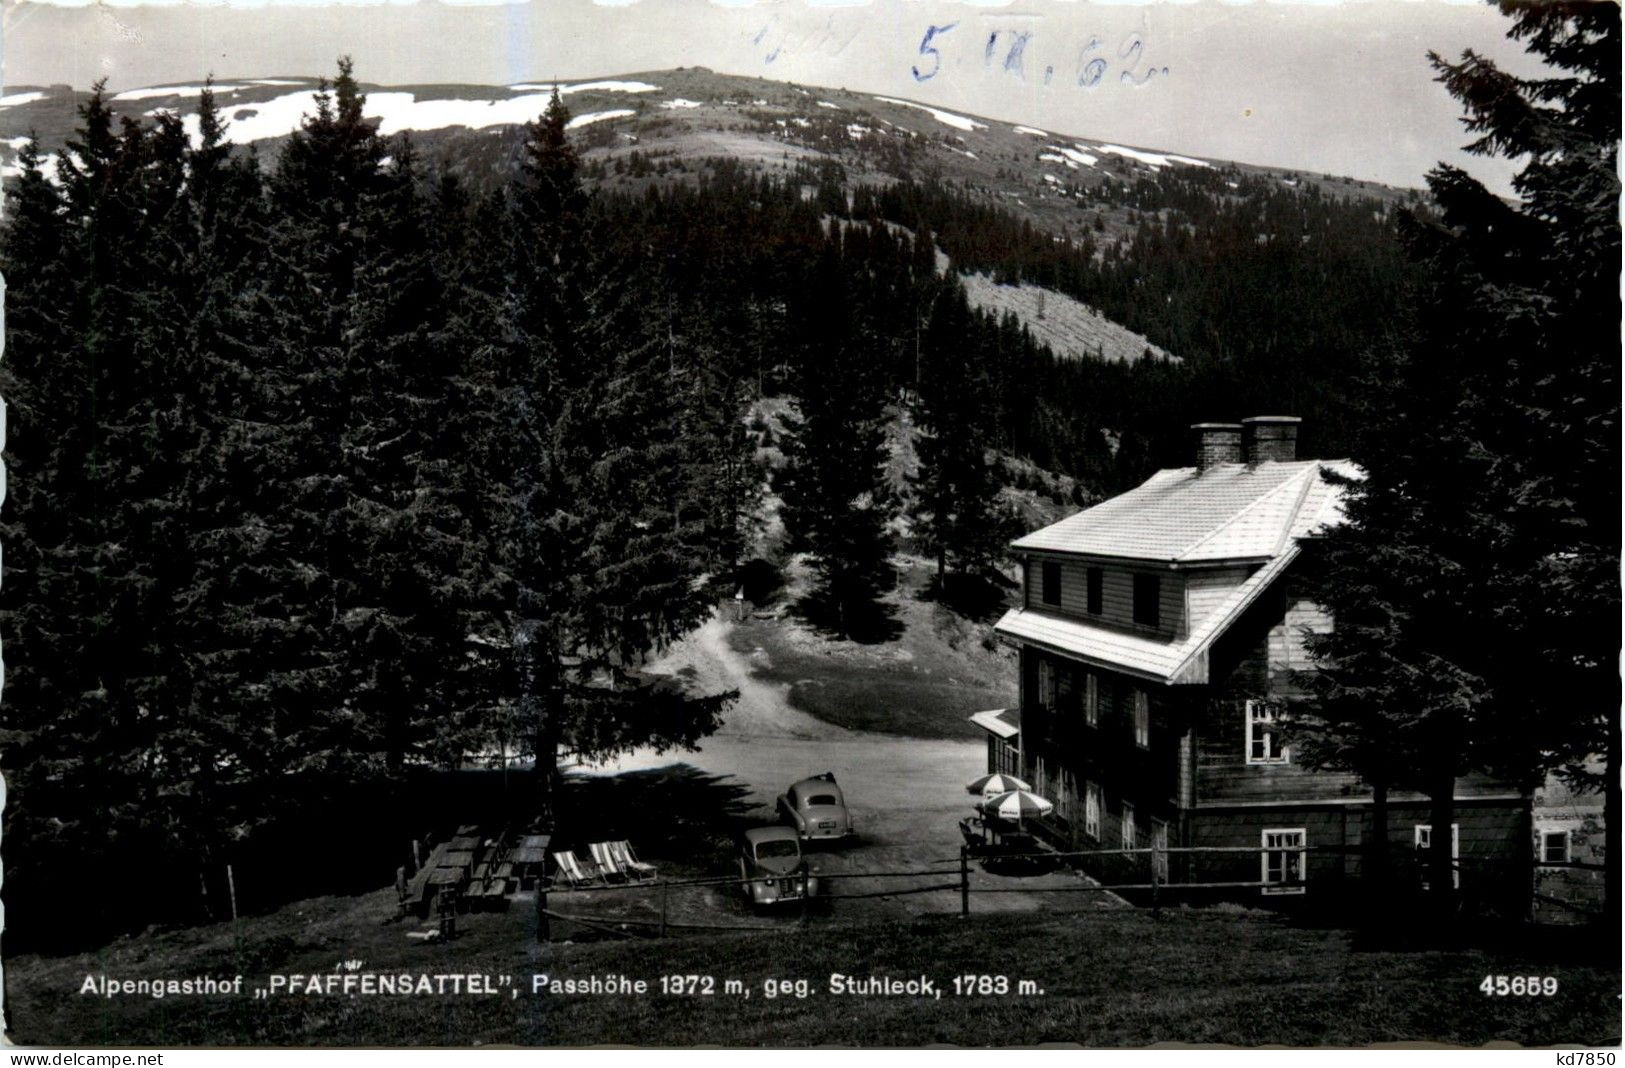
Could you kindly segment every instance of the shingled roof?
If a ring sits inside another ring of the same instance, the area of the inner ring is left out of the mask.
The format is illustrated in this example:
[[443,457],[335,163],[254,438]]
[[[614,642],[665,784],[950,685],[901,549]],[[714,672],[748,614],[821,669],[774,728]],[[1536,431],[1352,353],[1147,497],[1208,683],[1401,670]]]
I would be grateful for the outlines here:
[[1340,519],[1340,492],[1320,473],[1326,468],[1348,477],[1358,477],[1358,469],[1347,460],[1215,464],[1202,471],[1195,467],[1161,470],[1139,487],[1014,541],[1015,550],[1065,553],[1168,563],[1174,565],[1233,561],[1265,561],[1280,554],[1294,541]]
[[1299,541],[1341,521],[1341,489],[1322,474],[1328,469],[1348,478],[1360,478],[1360,469],[1347,460],[1329,461],[1267,461],[1253,465],[1229,463],[1161,471],[1135,489],[1013,542],[1017,551],[1053,552],[1196,567],[1229,563],[1255,563],[1260,566],[1178,640],[1161,639],[1094,620],[1054,614],[1039,607],[1010,609],[994,628],[1001,637],[1165,684],[1200,684],[1208,681],[1208,654],[1214,641],[1269,587],[1299,553]]

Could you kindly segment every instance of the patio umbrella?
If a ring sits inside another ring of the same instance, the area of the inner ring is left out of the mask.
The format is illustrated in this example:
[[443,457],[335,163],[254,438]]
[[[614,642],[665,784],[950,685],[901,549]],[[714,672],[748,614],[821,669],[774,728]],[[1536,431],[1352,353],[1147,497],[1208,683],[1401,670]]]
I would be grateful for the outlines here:
[[967,785],[967,791],[972,794],[979,794],[986,798],[1013,791],[1031,791],[1031,785],[1014,776],[1001,773],[994,773],[979,777]]
[[981,809],[985,817],[991,817],[1013,821],[1046,815],[1054,809],[1053,802],[1027,790],[1015,790],[989,798],[982,803]]

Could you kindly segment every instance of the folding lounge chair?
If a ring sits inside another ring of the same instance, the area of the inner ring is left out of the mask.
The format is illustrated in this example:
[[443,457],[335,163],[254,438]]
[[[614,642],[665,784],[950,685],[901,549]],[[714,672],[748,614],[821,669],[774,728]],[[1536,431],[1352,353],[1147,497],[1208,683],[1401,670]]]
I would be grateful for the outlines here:
[[627,871],[623,869],[612,852],[610,843],[592,843],[590,848],[594,861],[602,872],[606,880],[626,883],[630,877]]
[[654,866],[637,860],[628,840],[609,843],[610,852],[619,861],[619,866],[633,878],[644,879],[654,878],[657,873]]
[[583,868],[580,862],[572,851],[552,853],[560,880],[574,887],[593,885],[597,877],[596,869],[590,873]]

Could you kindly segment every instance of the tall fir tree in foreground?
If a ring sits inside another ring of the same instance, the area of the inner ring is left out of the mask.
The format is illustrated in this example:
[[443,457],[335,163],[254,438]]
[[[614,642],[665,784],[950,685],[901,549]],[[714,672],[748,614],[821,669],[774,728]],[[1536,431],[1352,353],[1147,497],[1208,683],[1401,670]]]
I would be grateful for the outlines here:
[[675,435],[674,364],[649,309],[648,276],[600,255],[609,235],[594,232],[593,204],[581,184],[579,160],[566,132],[569,116],[556,92],[545,114],[528,128],[522,177],[511,195],[508,297],[510,329],[502,357],[507,427],[496,449],[508,493],[502,559],[512,585],[512,645],[516,667],[518,716],[533,732],[540,818],[550,828],[557,817],[555,753],[561,745],[586,756],[601,756],[635,744],[686,745],[713,728],[730,694],[691,698],[637,677],[642,660],[701,623],[711,611],[703,559],[687,551],[682,509],[686,437]]
[[1370,779],[1394,776],[1385,753],[1398,752],[1402,771],[1432,798],[1431,887],[1443,913],[1451,896],[1450,826],[1454,780],[1466,767],[1482,767],[1531,785],[1546,770],[1606,796],[1608,911],[1618,914],[1619,597],[1620,491],[1618,344],[1620,69],[1619,8],[1612,4],[1502,2],[1513,36],[1554,72],[1545,78],[1515,78],[1471,51],[1455,63],[1430,55],[1442,83],[1464,105],[1474,153],[1521,160],[1514,205],[1497,198],[1467,172],[1443,164],[1428,175],[1439,216],[1402,219],[1408,244],[1427,271],[1416,300],[1416,324],[1398,358],[1374,360],[1375,390],[1366,410],[1380,413],[1358,456],[1368,476],[1349,488],[1348,524],[1328,534],[1320,551],[1321,594],[1338,615],[1338,630],[1313,642],[1334,716],[1322,752]]

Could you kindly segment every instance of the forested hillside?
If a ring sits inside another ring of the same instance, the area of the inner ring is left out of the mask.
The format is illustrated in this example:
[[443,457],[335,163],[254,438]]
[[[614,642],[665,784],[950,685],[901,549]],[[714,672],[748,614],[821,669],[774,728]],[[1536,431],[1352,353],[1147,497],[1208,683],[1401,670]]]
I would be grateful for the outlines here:
[[[895,519],[908,515],[914,546],[938,560],[939,595],[996,585],[1012,520],[999,498],[1009,471],[1033,465],[1076,477],[1081,504],[1186,458],[1185,424],[1272,409],[1305,416],[1310,454],[1335,455],[1347,446],[1344,396],[1359,354],[1387,331],[1408,286],[1386,200],[1293,186],[1234,167],[1146,168],[1069,192],[1068,210],[1093,221],[1073,235],[1045,232],[965,179],[849,173],[838,159],[685,158],[675,180],[608,181],[616,165],[587,159],[559,95],[480,181],[369,121],[365,96],[345,65],[293,134],[263,154],[234,147],[210,92],[189,113],[116,118],[101,93],[86,98],[60,156],[24,143],[7,191],[0,264],[8,281],[5,553],[7,902],[77,902],[104,925],[195,916],[220,863],[286,848],[285,826],[373,782],[398,783],[407,771],[564,748],[588,754],[691,743],[713,726],[729,695],[680,696],[638,675],[644,657],[694,626],[736,584],[766,490],[746,407],[765,395],[797,398],[773,481],[793,551],[805,552],[820,584],[802,610],[822,628],[859,639],[885,631],[874,598],[890,582]],[[1041,286],[1098,309],[1178,359],[1056,357],[1016,318],[973,308],[957,270]],[[902,493],[888,476],[887,425],[909,410],[921,463]],[[105,867],[152,873],[114,907],[88,872]],[[530,809],[546,821],[552,777],[547,759]]]

